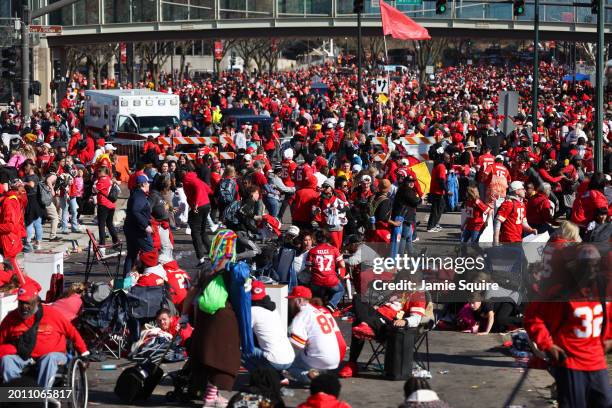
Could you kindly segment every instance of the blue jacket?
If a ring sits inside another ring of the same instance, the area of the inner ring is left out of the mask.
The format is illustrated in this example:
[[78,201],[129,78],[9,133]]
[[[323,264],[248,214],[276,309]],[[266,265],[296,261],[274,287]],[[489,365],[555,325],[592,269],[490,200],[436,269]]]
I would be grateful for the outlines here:
[[126,215],[124,226],[125,233],[134,237],[146,237],[148,234],[145,229],[150,225],[151,209],[149,201],[147,196],[143,190],[139,188],[135,188],[132,192],[127,204]]

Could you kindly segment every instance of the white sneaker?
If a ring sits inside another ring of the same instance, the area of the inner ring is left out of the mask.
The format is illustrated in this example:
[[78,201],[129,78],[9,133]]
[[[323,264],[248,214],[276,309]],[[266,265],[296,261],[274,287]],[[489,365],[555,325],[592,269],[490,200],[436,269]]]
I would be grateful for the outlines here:
[[191,230],[188,226],[185,230],[185,234],[190,235],[191,235]]

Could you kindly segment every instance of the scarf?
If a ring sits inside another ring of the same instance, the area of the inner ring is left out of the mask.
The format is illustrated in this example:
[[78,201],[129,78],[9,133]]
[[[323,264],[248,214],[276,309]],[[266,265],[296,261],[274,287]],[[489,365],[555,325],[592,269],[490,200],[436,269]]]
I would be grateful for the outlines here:
[[257,306],[261,307],[270,311],[275,311],[276,307],[275,303],[270,299],[269,295],[266,295],[263,299],[259,300],[252,300],[251,302],[251,306]]
[[36,344],[37,339],[37,335],[40,322],[43,316],[43,309],[42,305],[38,305],[38,309],[35,313],[35,317],[33,325],[25,332],[21,336],[18,341],[17,348],[17,354],[24,360],[30,360],[32,352]]

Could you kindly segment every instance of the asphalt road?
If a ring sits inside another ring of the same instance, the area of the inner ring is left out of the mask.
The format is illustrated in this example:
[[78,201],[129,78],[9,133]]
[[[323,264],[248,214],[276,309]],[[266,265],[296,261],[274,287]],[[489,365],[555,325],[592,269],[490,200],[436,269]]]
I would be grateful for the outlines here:
[[[519,367],[513,358],[503,353],[500,334],[481,336],[452,332],[432,331],[429,338],[431,364],[432,386],[444,400],[454,407],[483,407],[500,408],[510,405],[516,407],[547,407],[552,405],[547,399],[551,393],[547,387],[552,383],[552,377],[544,370],[530,370],[520,387],[514,389],[524,375],[524,369]],[[341,397],[354,407],[397,407],[403,400],[403,382],[388,381],[375,372],[367,372],[357,378],[343,380]],[[108,360],[103,363],[92,363],[89,370],[90,402],[91,406],[123,407],[112,391],[115,383],[123,367],[109,371],[101,369],[101,364],[121,364],[126,361]],[[443,245],[453,246],[458,240],[459,214],[444,214],[442,221],[443,231],[432,235],[424,231],[428,213],[423,212],[418,214],[421,225],[418,230],[419,241],[418,246],[427,248],[430,254],[440,251]],[[190,238],[181,231],[175,235],[175,252],[181,266],[188,270],[192,269],[196,262]],[[65,271],[69,281],[83,279],[85,254],[78,254],[65,259]],[[156,389],[153,396],[142,406],[178,406],[164,399],[165,394],[173,388],[170,379],[166,377]],[[284,398],[288,406],[295,406],[306,399],[308,392],[302,389],[290,390],[295,395]],[[105,280],[109,277],[103,268],[95,267],[92,276],[92,281]],[[345,321],[338,322],[348,342],[350,336],[350,325]],[[175,363],[162,366],[166,372],[178,370],[182,364]],[[371,353],[367,344],[360,360],[365,362]],[[240,375],[239,384],[246,381],[246,375]],[[509,396],[515,394],[510,404],[505,404]],[[201,401],[195,401],[193,405],[201,405]]]

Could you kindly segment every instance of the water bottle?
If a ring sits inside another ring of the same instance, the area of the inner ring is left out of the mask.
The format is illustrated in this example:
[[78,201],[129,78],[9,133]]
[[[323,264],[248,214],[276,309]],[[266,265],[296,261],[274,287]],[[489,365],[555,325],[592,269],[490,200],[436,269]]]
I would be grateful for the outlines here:
[[118,367],[117,366],[116,364],[104,364],[102,365],[101,366],[101,370],[110,371],[110,370],[114,370]]

